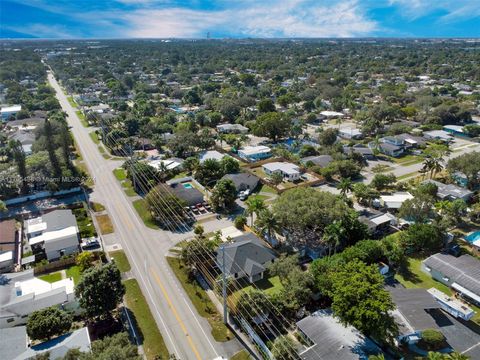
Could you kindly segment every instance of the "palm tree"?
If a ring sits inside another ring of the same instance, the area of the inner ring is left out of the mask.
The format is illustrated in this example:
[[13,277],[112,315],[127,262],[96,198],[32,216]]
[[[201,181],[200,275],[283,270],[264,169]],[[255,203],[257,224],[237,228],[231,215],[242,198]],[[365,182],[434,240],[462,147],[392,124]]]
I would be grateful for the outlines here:
[[247,206],[246,212],[251,218],[251,225],[253,228],[253,216],[255,213],[258,217],[259,212],[265,209],[266,209],[266,205],[262,199],[256,196],[252,197],[250,197],[245,203]]
[[370,355],[368,358],[368,360],[385,360],[385,358],[384,354],[379,354],[377,355]]
[[331,255],[332,250],[336,252],[337,248],[341,245],[344,237],[344,228],[340,222],[333,222],[325,227],[322,239],[327,246],[329,250],[329,255]]
[[447,357],[443,354],[438,352],[434,352],[430,351],[427,356],[426,359],[429,360],[445,360],[446,358]]
[[430,172],[430,179],[431,177],[433,166],[433,162],[431,157],[426,157],[423,163],[423,168],[422,166],[421,172],[426,174],[426,173]]
[[470,357],[466,355],[455,351],[445,356],[446,359],[449,360],[469,360],[470,358]]
[[342,178],[340,181],[340,182],[337,187],[340,191],[341,195],[345,197],[348,193],[353,191],[353,184],[350,178]]
[[443,168],[442,161],[443,163],[443,158],[433,158],[432,160],[432,164],[431,173],[432,171],[430,178],[434,177],[437,173],[442,171],[444,167]]
[[446,211],[448,211],[450,205],[450,201],[446,200],[442,201],[440,201],[434,204],[435,208],[440,215],[443,214],[445,214]]
[[266,233],[268,240],[272,239],[274,233],[280,231],[280,224],[274,216],[272,212],[267,208],[259,212],[258,216],[255,222],[255,224],[258,229],[262,234]]

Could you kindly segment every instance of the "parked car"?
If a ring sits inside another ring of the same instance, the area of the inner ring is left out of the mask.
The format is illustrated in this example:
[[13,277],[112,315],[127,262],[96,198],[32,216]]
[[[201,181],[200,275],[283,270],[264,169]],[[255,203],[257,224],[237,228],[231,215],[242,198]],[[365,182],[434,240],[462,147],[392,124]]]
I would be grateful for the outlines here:
[[81,244],[81,248],[84,250],[88,250],[93,249],[100,247],[100,243],[98,239],[99,238],[92,237],[91,238],[83,239]]
[[243,201],[247,199],[250,194],[250,190],[248,188],[247,190],[241,191],[239,195],[239,199]]

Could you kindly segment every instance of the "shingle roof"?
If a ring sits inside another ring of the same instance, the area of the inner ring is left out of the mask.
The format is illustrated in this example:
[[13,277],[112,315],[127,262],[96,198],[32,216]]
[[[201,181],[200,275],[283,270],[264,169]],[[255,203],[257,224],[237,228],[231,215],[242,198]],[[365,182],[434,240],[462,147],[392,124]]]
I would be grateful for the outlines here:
[[[253,276],[262,272],[266,269],[263,265],[275,259],[273,251],[264,246],[258,238],[253,233],[247,233],[235,238],[233,243],[225,244],[225,267],[226,273],[230,275],[243,272],[249,276]],[[217,262],[221,269],[223,265],[223,255],[220,249],[217,253]]]
[[27,335],[25,325],[16,327],[0,329],[0,347],[2,355],[2,360],[11,360],[15,359],[18,355],[22,354],[27,348]]
[[467,254],[457,257],[447,254],[438,253],[431,256],[423,261],[424,265],[439,272],[450,279],[451,281],[456,283],[479,296],[480,296],[480,261],[477,259]]
[[321,155],[317,156],[311,156],[300,159],[303,164],[308,164],[306,163],[311,162],[314,164],[318,166],[324,167],[328,165],[329,163],[333,161],[333,157],[329,155]]
[[344,326],[333,315],[332,310],[320,310],[305,318],[296,323],[298,328],[316,344],[299,354],[302,360],[351,360],[366,359],[370,355],[374,355],[382,353],[380,349],[368,338],[363,335],[356,329],[350,326]]
[[176,196],[182,200],[184,200],[188,206],[196,205],[204,201],[204,195],[200,191],[193,187],[186,188],[182,183],[178,183],[170,185],[170,191]]
[[258,177],[252,174],[246,173],[238,173],[234,174],[227,174],[221,179],[229,179],[233,181],[238,192],[239,191],[244,189],[248,189],[252,190],[255,189],[258,184],[260,180]]
[[429,314],[427,310],[438,309],[440,306],[435,300],[433,296],[424,289],[409,289],[398,287],[387,287],[399,311],[408,322],[411,327],[416,331],[424,330],[430,328],[439,328],[433,317]]
[[462,199],[472,197],[474,193],[469,190],[463,188],[452,184],[444,184],[440,182],[433,180],[427,180],[423,183],[431,183],[436,185],[438,190],[436,195],[441,199],[449,198],[454,199]]
[[67,209],[62,210],[56,210],[46,214],[42,216],[42,221],[46,223],[47,227],[46,231],[55,231],[63,229],[69,227],[73,226],[77,226],[76,219],[71,210]]
[[15,220],[8,220],[0,222],[0,251],[7,251],[14,250],[15,246],[16,235],[16,231]]

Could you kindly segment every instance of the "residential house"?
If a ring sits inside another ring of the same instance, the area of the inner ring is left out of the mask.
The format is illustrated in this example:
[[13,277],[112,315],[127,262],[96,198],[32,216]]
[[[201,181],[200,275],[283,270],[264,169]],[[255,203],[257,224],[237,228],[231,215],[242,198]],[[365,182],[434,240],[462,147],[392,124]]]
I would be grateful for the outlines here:
[[346,154],[355,153],[360,155],[364,157],[363,158],[367,160],[371,160],[375,159],[375,156],[372,150],[368,147],[362,144],[356,144],[352,146],[351,147],[347,145],[343,146],[343,152]]
[[366,359],[371,355],[377,355],[382,354],[381,349],[370,339],[351,326],[341,324],[339,320],[330,309],[326,309],[317,311],[305,318],[297,322],[297,327],[312,345],[305,350],[298,354],[302,360],[351,360]]
[[382,213],[378,211],[368,211],[364,210],[359,213],[358,220],[367,226],[368,229],[372,234],[377,235],[385,233],[391,230],[391,226],[395,226],[398,222],[397,218],[393,215],[389,213]]
[[29,344],[29,340],[25,326],[19,326],[14,328],[0,329],[0,347],[2,350],[2,359],[7,360],[24,360],[36,358],[48,352],[48,359],[55,359],[63,358],[70,349],[77,349],[82,352],[90,352],[91,341],[88,328],[84,327],[76,330],[72,332],[32,346]]
[[405,141],[400,138],[389,136],[380,139],[379,145],[374,142],[371,142],[367,145],[372,149],[376,149],[380,152],[386,155],[393,157],[398,157],[404,154],[405,150]]
[[14,106],[9,106],[1,107],[0,110],[0,116],[3,121],[6,121],[15,117],[17,113],[21,111],[22,109],[21,105],[12,105]]
[[33,270],[28,270],[23,272],[0,274],[0,328],[12,327],[17,325],[21,325],[27,322],[28,315],[35,311],[48,307],[55,306],[60,306],[68,310],[78,310],[78,305],[74,293],[74,283],[72,278],[63,279],[56,282],[50,283],[34,276]]
[[0,273],[12,271],[15,264],[15,260],[17,257],[19,249],[19,243],[17,233],[16,224],[15,220],[8,220],[0,222]]
[[300,162],[305,165],[311,163],[316,166],[322,167],[326,167],[328,164],[334,160],[332,156],[328,155],[319,155],[317,156],[309,156],[301,159]]
[[443,130],[434,130],[430,131],[424,132],[423,137],[428,140],[432,140],[441,141],[447,143],[449,143],[453,141],[451,134]]
[[232,124],[226,123],[228,124],[221,124],[216,126],[216,128],[219,133],[240,134],[244,134],[248,133],[249,129],[246,127],[240,124]]
[[25,222],[26,229],[25,232],[33,252],[36,254],[44,253],[46,257],[49,261],[61,258],[63,256],[73,254],[80,251],[80,241],[79,230],[77,224],[76,219],[71,210],[55,210],[36,218],[30,219]]
[[219,161],[221,161],[224,157],[229,156],[229,155],[222,153],[219,152],[215,150],[208,150],[210,151],[205,151],[200,154],[199,159],[199,160],[201,164],[205,162],[207,160],[211,159]]
[[276,257],[273,251],[265,246],[257,236],[252,233],[246,233],[242,235],[235,237],[232,242],[221,245],[217,252],[217,263],[220,269],[224,268],[227,275],[236,279],[247,278],[249,282],[253,283],[259,280],[263,279],[264,273],[268,265],[274,262]]
[[379,200],[374,201],[374,205],[378,207],[383,207],[387,209],[393,210],[397,210],[400,208],[404,201],[415,198],[414,197],[414,196],[407,192],[397,192],[391,195],[382,195]]
[[359,129],[351,127],[347,127],[339,129],[338,134],[341,138],[346,139],[360,139],[363,137],[363,133]]
[[399,327],[400,336],[398,340],[406,342],[410,344],[416,343],[421,339],[421,335],[424,330],[431,329],[440,330],[433,316],[433,311],[438,310],[440,306],[432,295],[426,290],[421,288],[407,289],[400,286],[388,286],[387,288],[397,308],[392,313]]
[[453,184],[445,184],[438,181],[432,180],[427,180],[422,183],[429,183],[437,185],[437,197],[442,200],[455,200],[459,199],[463,200],[467,202],[473,197],[474,193],[471,191]]
[[464,137],[468,137],[468,135],[469,134],[465,133],[464,128],[463,126],[455,125],[446,125],[442,127],[444,131],[455,136]]
[[270,176],[275,173],[282,174],[283,178],[289,181],[295,181],[299,179],[301,175],[300,168],[296,165],[291,163],[285,162],[273,162],[262,165],[262,167],[265,173]]
[[345,117],[345,114],[340,112],[332,111],[328,111],[322,111],[320,112],[320,116],[322,119],[326,119],[328,120],[330,119],[341,118]]
[[395,137],[403,140],[406,148],[415,148],[422,147],[426,145],[426,143],[425,139],[419,136],[416,136],[405,133],[397,135]]
[[185,202],[186,206],[194,206],[200,204],[204,202],[204,194],[192,185],[192,183],[188,181],[180,182],[170,183],[169,189],[171,193],[181,200]]
[[248,173],[237,173],[233,174],[227,174],[221,179],[228,179],[232,180],[235,185],[237,192],[248,190],[252,191],[258,186],[260,179],[256,176],[252,174]]
[[18,128],[14,133],[9,136],[10,140],[21,142],[20,143],[24,152],[27,156],[32,154],[32,146],[35,141],[35,136],[34,132],[28,129],[22,128]]
[[450,296],[435,288],[431,288],[426,290],[432,295],[443,310],[456,318],[459,318],[463,320],[468,321],[475,315],[475,311],[462,302],[455,298]]
[[151,157],[146,160],[147,164],[159,170],[165,169],[170,170],[181,170],[184,160],[179,158],[175,158],[161,159],[157,157]]
[[437,253],[424,260],[421,267],[424,272],[428,274],[434,279],[450,287],[464,299],[476,305],[480,305],[480,261],[471,255],[465,254],[457,257],[447,254]]
[[269,147],[261,145],[257,146],[246,146],[241,149],[238,150],[238,156],[247,161],[248,161],[252,162],[269,158],[272,155],[271,150]]

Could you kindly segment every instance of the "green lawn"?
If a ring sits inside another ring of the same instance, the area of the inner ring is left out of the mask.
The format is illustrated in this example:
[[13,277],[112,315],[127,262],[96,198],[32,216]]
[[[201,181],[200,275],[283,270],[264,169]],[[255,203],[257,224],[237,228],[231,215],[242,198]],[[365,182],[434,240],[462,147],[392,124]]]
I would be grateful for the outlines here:
[[167,257],[167,260],[171,268],[195,307],[201,317],[205,317],[208,321],[211,327],[211,333],[215,340],[219,342],[224,342],[233,339],[233,335],[223,323],[222,317],[220,315],[217,311],[215,306],[205,292],[196,282],[192,282],[189,278],[187,270],[183,265],[180,259],[171,257]]
[[78,208],[73,210],[73,214],[75,215],[80,233],[81,237],[84,238],[95,236],[97,235],[97,233],[95,227],[88,211],[83,207],[82,208]]
[[77,103],[74,100],[72,96],[67,96],[67,99],[69,103],[72,107],[77,107]]
[[406,155],[398,158],[390,157],[389,159],[394,162],[403,166],[412,165],[416,163],[422,162],[424,159],[423,157],[416,155]]
[[[274,276],[265,278],[259,281],[255,282],[255,287],[263,291],[268,295],[273,295],[279,293],[283,289],[283,285],[281,284],[278,276]],[[254,290],[254,287],[249,283],[245,282],[244,286],[240,289],[235,292],[232,299],[234,301],[239,298],[242,293],[247,292]]]
[[78,284],[79,281],[81,277],[80,269],[78,266],[74,265],[67,269],[66,270],[66,276],[70,278],[73,278],[74,282],[74,284]]
[[61,280],[62,279],[62,275],[61,272],[53,272],[55,273],[51,273],[39,276],[40,279],[46,281],[50,283],[53,283]]
[[116,264],[118,268],[121,272],[127,272],[131,270],[131,267],[129,262],[123,250],[118,250],[109,253],[110,257],[114,258]]
[[74,112],[76,113],[76,114],[80,120],[81,123],[84,127],[88,127],[89,125],[86,119],[84,114],[79,110],[78,110]]
[[401,180],[409,178],[414,176],[418,174],[418,172],[416,171],[414,172],[408,173],[400,176],[396,178],[398,179],[396,180]]
[[133,205],[139,215],[146,226],[153,229],[159,229],[158,225],[156,224],[149,211],[145,200],[143,199],[140,199],[133,201]]
[[127,177],[127,175],[125,169],[121,168],[116,168],[118,169],[114,169],[113,172],[114,175],[118,181],[122,181],[126,179]]
[[99,143],[100,145],[100,139],[99,141],[98,134],[94,131],[93,131],[89,133],[89,135],[93,142],[98,145]]
[[95,212],[101,212],[105,210],[105,208],[102,204],[94,202],[90,202],[90,206],[93,210]]
[[173,179],[177,179],[187,177],[188,175],[188,173],[186,172],[181,172],[179,173],[173,177]]
[[147,359],[151,360],[159,358],[164,359],[169,358],[169,353],[145,298],[141,291],[137,281],[134,279],[131,279],[124,281],[126,292],[125,298],[127,307],[133,314],[133,321],[136,325],[142,339],[143,348]]
[[232,360],[247,360],[251,359],[250,354],[245,350],[241,350],[241,351],[237,353],[229,359]]
[[259,189],[258,192],[258,193],[263,192],[274,194],[277,194],[276,190],[273,188],[265,184],[262,184]]

